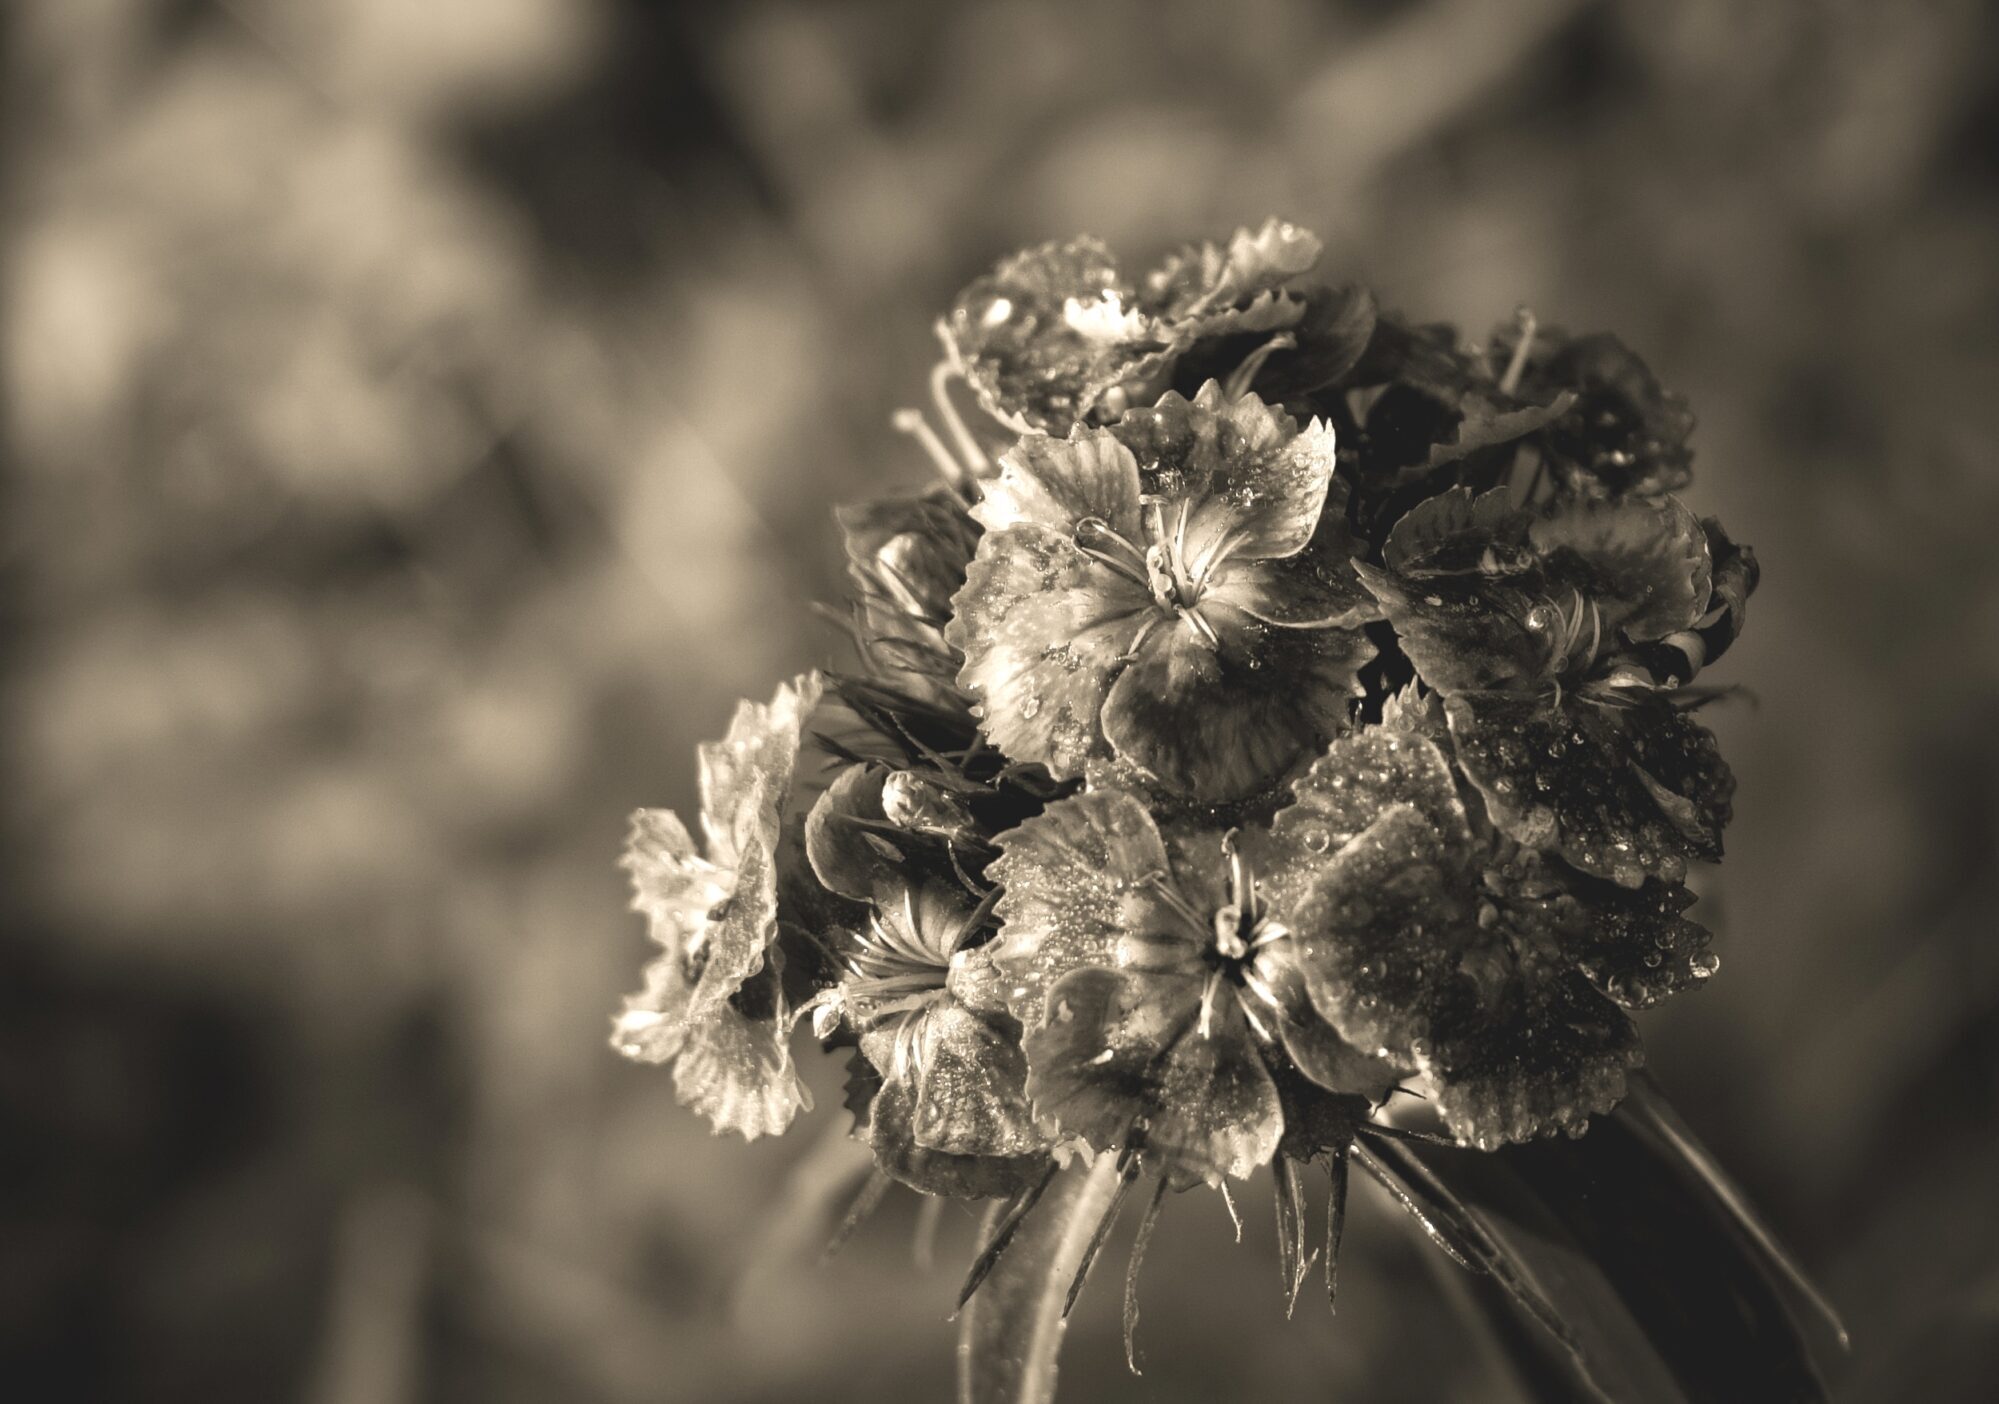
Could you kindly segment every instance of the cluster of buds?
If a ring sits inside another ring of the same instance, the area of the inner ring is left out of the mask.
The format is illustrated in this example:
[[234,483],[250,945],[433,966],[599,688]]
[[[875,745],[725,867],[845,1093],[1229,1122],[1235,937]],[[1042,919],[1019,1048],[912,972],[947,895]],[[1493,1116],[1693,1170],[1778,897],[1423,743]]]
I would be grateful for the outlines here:
[[792,1054],[796,1027],[850,1059],[848,1106],[882,1176],[926,1194],[1001,1201],[969,1293],[1059,1167],[1080,1156],[1114,1161],[1122,1190],[1151,1176],[1153,1212],[1165,1193],[1275,1171],[1281,1244],[1292,1299],[1307,1263],[1300,1169],[1331,1171],[1335,1246],[1351,1164],[1384,1182],[1455,1257],[1490,1268],[1490,1246],[1426,1176],[1412,1139],[1487,1149],[1585,1128],[1622,1099],[1642,1054],[1631,1014],[1705,981],[1718,966],[1685,884],[1690,862],[1719,860],[1733,781],[1695,710],[1719,692],[1695,680],[1741,630],[1755,557],[1672,495],[1688,483],[1690,414],[1615,337],[1564,335],[1522,315],[1483,344],[1382,312],[1365,289],[1301,284],[1321,252],[1310,233],[1276,220],[1131,275],[1095,240],[1050,244],[1012,256],[965,290],[944,320],[932,414],[900,417],[940,471],[928,492],[843,509],[857,661],[791,681],[701,752],[703,843],[663,810],[638,814],[625,861],[660,953],[614,1027],[621,1052],[672,1067],[682,1099],[729,1132],[780,1132],[809,1101]]

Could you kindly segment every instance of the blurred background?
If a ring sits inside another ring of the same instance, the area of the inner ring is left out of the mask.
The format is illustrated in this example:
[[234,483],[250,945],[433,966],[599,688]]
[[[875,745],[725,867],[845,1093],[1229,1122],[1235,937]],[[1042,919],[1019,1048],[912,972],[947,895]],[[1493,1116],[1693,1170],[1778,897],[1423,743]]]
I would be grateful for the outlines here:
[[[912,1266],[909,1198],[894,1198],[829,1267],[785,1189],[842,1116],[834,1068],[814,1069],[822,1111],[780,1142],[720,1142],[674,1104],[670,1078],[609,1054],[606,1018],[647,952],[614,862],[632,806],[692,803],[692,744],[832,644],[806,607],[840,591],[832,502],[922,481],[923,460],[888,428],[935,355],[929,324],[961,283],[1014,246],[1087,229],[1136,257],[1279,212],[1323,233],[1328,276],[1372,281],[1388,305],[1483,333],[1525,301],[1547,322],[1616,330],[1700,411],[1695,504],[1758,549],[1765,580],[1725,674],[1761,699],[1714,717],[1742,783],[1728,861],[1698,912],[1721,931],[1722,978],[1648,1022],[1659,1077],[1843,1306],[1857,1343],[1839,1387],[1849,1401],[1984,1399],[1999,1368],[1999,938],[1999,161],[1999,23],[1978,3],[1300,0],[669,5],[570,0],[8,0],[0,46],[0,342],[6,867],[0,912],[0,1395],[11,1401],[828,1401],[946,1397],[950,1293],[976,1227],[953,1210],[935,1270]],[[1211,1195],[1172,1204],[1144,1284],[1146,1377],[1123,1372],[1112,1273],[1087,1296],[1065,1355],[1072,1400],[1512,1399],[1415,1246],[1378,1204],[1356,1214],[1336,1319],[1311,1296],[1284,1322],[1263,1191],[1249,1191],[1244,1245]]]

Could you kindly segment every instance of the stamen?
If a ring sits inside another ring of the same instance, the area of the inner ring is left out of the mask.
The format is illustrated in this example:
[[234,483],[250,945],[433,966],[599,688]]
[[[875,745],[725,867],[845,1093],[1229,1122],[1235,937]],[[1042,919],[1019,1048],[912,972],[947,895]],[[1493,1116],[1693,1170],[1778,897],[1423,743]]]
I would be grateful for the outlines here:
[[1223,978],[1220,971],[1214,971],[1207,979],[1201,996],[1198,1029],[1202,1039],[1209,1039],[1212,1034],[1212,1017],[1215,1000]]
[[[1244,986],[1273,1010],[1279,1008],[1279,998],[1273,987],[1251,966],[1245,966],[1241,973]],[[1246,1017],[1252,1012],[1245,1008]]]
[[1209,926],[1191,907],[1172,884],[1167,874],[1163,872],[1152,872],[1143,881],[1155,889],[1156,894],[1165,905],[1188,924],[1192,931],[1205,934]]
[[[1144,554],[1100,517],[1090,516],[1079,520],[1073,529],[1072,540],[1077,549],[1127,577],[1150,593],[1153,588]],[[1120,558],[1101,548],[1085,543],[1084,536],[1085,531],[1100,532],[1131,557],[1129,561]]]
[[1253,351],[1229,377],[1223,388],[1224,397],[1231,401],[1239,399],[1246,393],[1269,356],[1277,350],[1296,347],[1296,337],[1286,331],[1275,336]]
[[1516,309],[1516,321],[1520,329],[1520,337],[1508,366],[1499,384],[1500,391],[1509,396],[1516,393],[1531,350],[1537,327],[1537,322],[1532,311],[1523,305]]
[[966,477],[965,469],[951,455],[926,419],[915,409],[906,408],[895,411],[890,423],[897,431],[913,437],[931,459],[946,482],[955,488],[962,487]]
[[1181,607],[1177,609],[1178,616],[1192,625],[1196,632],[1211,651],[1219,652],[1221,645],[1219,637],[1212,625],[1198,610]]
[[962,378],[962,370],[950,358],[938,362],[933,368],[929,382],[931,396],[947,429],[958,449],[967,475],[975,478],[990,470],[990,460],[965,424],[949,394],[949,382],[955,378]]

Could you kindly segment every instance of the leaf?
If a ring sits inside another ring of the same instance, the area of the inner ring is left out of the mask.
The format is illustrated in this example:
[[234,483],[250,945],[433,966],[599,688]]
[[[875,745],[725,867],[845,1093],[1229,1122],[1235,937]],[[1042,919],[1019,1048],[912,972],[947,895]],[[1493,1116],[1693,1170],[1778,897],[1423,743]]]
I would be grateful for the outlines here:
[[1408,1141],[1399,1147],[1463,1204],[1512,1272],[1532,1284],[1563,1325],[1566,1341],[1547,1336],[1526,1347],[1531,1368],[1557,1368],[1584,1397],[1661,1404],[1737,1399],[1803,1404],[1827,1398],[1802,1318],[1823,1304],[1732,1187],[1719,1187],[1711,1162],[1681,1126],[1670,1136],[1661,1129],[1678,1121],[1649,1086],[1577,1140],[1555,1139],[1483,1153]]
[[1055,1397],[1058,1353],[1066,1326],[1063,1311],[1065,1297],[1096,1229],[1125,1182],[1115,1156],[1106,1155],[1057,1174],[1013,1233],[1011,1240],[962,1310],[957,1351],[959,1404],[1051,1404]]

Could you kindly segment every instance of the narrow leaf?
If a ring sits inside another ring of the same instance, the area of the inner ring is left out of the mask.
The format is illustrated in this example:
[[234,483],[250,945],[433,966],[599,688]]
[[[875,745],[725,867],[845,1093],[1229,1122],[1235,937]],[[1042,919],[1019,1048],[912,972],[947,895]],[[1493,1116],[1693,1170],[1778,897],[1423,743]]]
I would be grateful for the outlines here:
[[1135,1347],[1135,1335],[1138,1319],[1137,1289],[1141,1267],[1168,1188],[1168,1179],[1162,1174],[1143,1214],[1127,1267],[1123,1313],[1124,1341],[1128,1367],[1133,1375],[1142,1375]]

